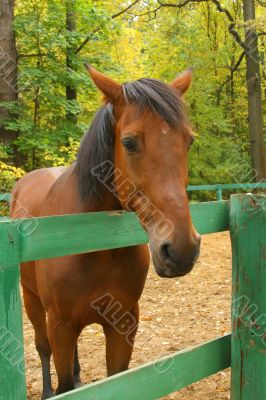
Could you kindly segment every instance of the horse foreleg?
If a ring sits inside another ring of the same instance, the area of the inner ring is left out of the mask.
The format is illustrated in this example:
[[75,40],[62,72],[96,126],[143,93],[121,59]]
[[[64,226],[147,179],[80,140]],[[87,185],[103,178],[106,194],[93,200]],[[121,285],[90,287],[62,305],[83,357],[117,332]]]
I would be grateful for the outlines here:
[[133,349],[135,336],[137,330],[139,318],[139,308],[137,303],[130,312],[131,313],[126,313],[122,319],[116,323],[112,324],[107,323],[103,326],[106,339],[106,356],[107,372],[108,376],[127,370],[129,365]]
[[81,367],[80,366],[78,354],[78,346],[77,344],[75,349],[74,364],[74,382],[75,388],[82,386],[82,382],[80,376]]
[[74,376],[74,364],[75,350],[79,333],[71,325],[71,324],[62,320],[53,314],[53,312],[48,312],[48,334],[49,340],[52,350],[53,357],[58,379],[58,386],[55,394],[60,394],[75,389]]
[[47,336],[46,329],[46,316],[45,311],[39,298],[26,287],[22,284],[23,290],[23,295],[25,307],[28,316],[34,328],[35,334],[35,345],[41,360],[43,381],[43,387],[42,400],[50,398],[54,396],[54,394],[51,383],[50,364],[51,350]]

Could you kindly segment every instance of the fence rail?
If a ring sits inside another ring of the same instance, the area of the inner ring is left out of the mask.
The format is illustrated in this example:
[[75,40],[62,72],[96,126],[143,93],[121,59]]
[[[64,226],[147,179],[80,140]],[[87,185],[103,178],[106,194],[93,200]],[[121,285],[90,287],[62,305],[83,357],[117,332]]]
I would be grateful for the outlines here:
[[[143,229],[138,219],[134,213],[122,212],[98,212],[92,213],[28,219],[13,220],[12,223],[19,235],[20,247],[20,255],[21,261],[28,261],[46,258],[50,258],[93,251],[111,249],[147,243],[148,239],[147,233]],[[197,230],[202,234],[224,231],[229,229],[229,201],[222,201],[218,203],[214,202],[191,204],[190,207],[193,221]],[[10,227],[10,222],[3,222],[3,227]]]
[[3,193],[1,194],[0,192],[0,201],[9,201],[11,197],[11,194],[9,193]]
[[54,400],[66,399],[77,400],[153,400],[169,394],[193,383],[227,368],[230,366],[230,352],[231,346],[230,344],[231,334],[200,345],[178,352],[142,366],[92,384],[83,387],[71,393],[56,396]]
[[[231,201],[225,201],[190,204],[194,224],[201,234],[222,231],[230,229],[233,247],[233,280],[232,337],[228,335],[189,349],[184,350],[142,366],[55,397],[55,399],[84,400],[136,400],[153,400],[184,387],[232,365],[232,400],[254,400],[266,398],[266,338],[265,298],[266,288],[266,229],[266,196],[233,195]],[[19,293],[19,265],[21,261],[39,259],[146,243],[148,238],[146,233],[133,213],[119,212],[106,212],[13,220],[7,219],[0,222],[0,322],[0,396],[1,400],[26,400],[26,388],[24,368],[21,303]],[[246,296],[250,305],[258,305],[258,317],[251,319],[243,313]],[[71,242],[68,240],[71,231]]]
[[262,189],[266,189],[266,182],[260,182],[256,183],[247,183],[229,184],[225,184],[203,185],[188,185],[187,187],[187,191],[214,191],[216,192],[217,200],[221,200],[223,199],[222,195],[222,191],[225,190],[239,190]]
[[[260,182],[256,183],[248,183],[226,184],[217,184],[195,185],[189,185],[187,186],[187,190],[188,192],[199,191],[215,191],[217,196],[217,200],[222,200],[222,191],[225,190],[239,190],[262,189],[266,189],[266,182]],[[10,193],[5,193],[1,194],[0,192],[0,201],[9,201],[11,197]]]

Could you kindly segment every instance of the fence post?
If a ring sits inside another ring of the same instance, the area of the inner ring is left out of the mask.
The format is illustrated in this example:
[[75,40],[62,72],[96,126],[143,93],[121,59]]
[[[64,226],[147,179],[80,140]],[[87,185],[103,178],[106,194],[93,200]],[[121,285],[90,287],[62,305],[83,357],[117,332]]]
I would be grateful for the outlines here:
[[222,189],[220,188],[221,189],[217,189],[216,192],[217,201],[223,200],[222,193]]
[[23,337],[22,324],[22,313],[19,289],[19,238],[17,228],[13,226],[11,221],[0,221],[0,400],[26,400],[26,385],[25,378]]
[[232,195],[231,200],[230,230],[231,234],[233,261],[232,326],[232,364],[231,400],[259,400],[266,399],[266,196],[244,195]]

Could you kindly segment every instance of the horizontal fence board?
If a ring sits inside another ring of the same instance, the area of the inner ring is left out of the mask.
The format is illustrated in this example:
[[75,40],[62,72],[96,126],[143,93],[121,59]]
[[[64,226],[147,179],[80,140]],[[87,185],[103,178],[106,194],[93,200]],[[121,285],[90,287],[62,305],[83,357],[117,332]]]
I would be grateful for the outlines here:
[[[0,223],[9,224],[16,228],[19,233],[20,241],[20,261],[27,261],[43,259],[95,251],[99,251],[143,244],[148,242],[148,235],[144,230],[135,214],[123,211],[119,212],[108,212],[86,213],[69,215],[11,220],[5,219]],[[196,203],[190,205],[192,217],[195,226],[199,233],[204,234],[229,230],[229,201],[220,201],[218,202]]]
[[[122,211],[124,212],[101,212],[27,219],[13,220],[11,223],[17,226],[20,234],[20,255],[21,261],[26,261],[63,256],[73,254],[124,247],[147,243],[148,237],[135,214]],[[201,234],[224,231],[229,229],[229,201],[221,201],[219,202],[196,203],[190,205],[193,221],[196,228]]]
[[[188,185],[187,187],[187,191],[200,191],[204,190],[209,191],[215,191],[221,189],[229,190],[238,189],[253,189],[260,188],[265,189],[266,187],[266,182],[259,182],[255,183],[244,183],[222,184],[217,184],[195,185]],[[0,201],[5,201],[10,200],[10,196],[11,197],[10,193],[0,193]]]
[[9,201],[11,197],[11,194],[9,193],[5,193],[1,194],[0,192],[0,201]]
[[27,225],[27,219],[20,220],[19,230],[21,231],[21,261],[35,260],[60,256],[112,249],[142,244],[148,242],[148,237],[135,214],[122,211],[124,212],[101,212],[38,218],[36,218],[32,224]]
[[215,191],[220,189],[224,190],[229,189],[227,190],[240,189],[246,190],[247,189],[266,188],[266,182],[259,182],[257,183],[248,183],[228,184],[224,184],[204,185],[188,185],[187,187],[187,191],[204,191],[202,190],[211,191]]
[[89,385],[84,386],[76,390],[54,397],[54,400],[149,400],[155,400],[220,371],[230,366],[231,335],[227,335],[201,345],[172,354],[154,362],[146,364],[140,367],[118,374],[114,376]]
[[224,231],[229,230],[229,219],[230,209],[229,211],[230,204],[230,200],[224,201],[214,201],[210,202],[194,203],[190,204],[190,209],[193,223],[197,231],[201,234],[206,234]]

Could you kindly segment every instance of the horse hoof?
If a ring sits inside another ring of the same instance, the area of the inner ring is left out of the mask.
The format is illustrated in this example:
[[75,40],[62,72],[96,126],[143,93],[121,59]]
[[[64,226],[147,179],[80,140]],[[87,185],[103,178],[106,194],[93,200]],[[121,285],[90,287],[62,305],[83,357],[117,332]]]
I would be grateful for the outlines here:
[[82,381],[79,381],[75,382],[75,387],[76,389],[83,386],[84,384],[83,385]]
[[46,391],[48,392],[44,392],[42,395],[41,400],[44,400],[54,397],[55,395],[53,391]]

